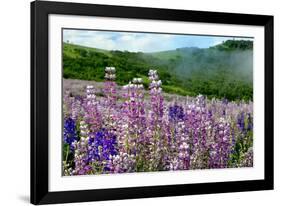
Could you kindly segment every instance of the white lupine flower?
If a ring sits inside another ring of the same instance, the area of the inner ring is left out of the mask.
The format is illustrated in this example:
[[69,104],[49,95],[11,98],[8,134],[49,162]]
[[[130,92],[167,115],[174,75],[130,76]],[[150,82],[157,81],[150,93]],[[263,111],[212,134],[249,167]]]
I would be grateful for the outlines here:
[[128,86],[130,87],[128,88],[134,88],[134,84],[133,84],[130,82]]
[[225,123],[225,120],[222,116],[219,121],[223,123]]
[[106,67],[105,70],[105,72],[113,72],[111,73],[115,72],[115,67]]
[[157,85],[160,86],[162,85],[162,81],[160,80],[158,80]]
[[143,89],[144,88],[142,84],[139,84],[138,87],[138,89]]
[[87,85],[87,89],[93,89],[94,88],[93,85]]
[[109,80],[114,80],[116,76],[115,75],[115,67],[106,67],[105,70],[105,78]]
[[140,84],[138,83],[142,83],[142,78],[133,78],[133,83]]
[[155,71],[156,70],[149,70],[148,76],[149,75],[153,75]]
[[137,78],[133,78],[133,83],[137,83]]
[[135,84],[129,84],[129,88],[134,89],[135,88]]

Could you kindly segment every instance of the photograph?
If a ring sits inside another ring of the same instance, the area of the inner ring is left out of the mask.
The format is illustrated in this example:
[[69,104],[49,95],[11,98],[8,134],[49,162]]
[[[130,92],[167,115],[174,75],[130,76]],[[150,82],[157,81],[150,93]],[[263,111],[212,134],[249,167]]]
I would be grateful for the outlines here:
[[253,147],[254,143],[253,124],[253,57],[254,37],[204,35],[196,34],[183,34],[122,31],[96,30],[62,28],[62,109],[63,113],[62,146],[62,176],[114,174],[126,173],[213,169],[253,167]]
[[30,5],[30,140],[30,203],[37,204],[69,203],[146,198],[197,195],[196,203],[201,194],[208,194],[267,190],[274,189],[274,37],[274,16],[258,12],[254,14],[246,12],[233,13],[222,8],[220,12],[210,9],[200,10],[184,7],[174,8],[170,5],[164,8],[135,5],[110,5],[70,2],[33,1]]

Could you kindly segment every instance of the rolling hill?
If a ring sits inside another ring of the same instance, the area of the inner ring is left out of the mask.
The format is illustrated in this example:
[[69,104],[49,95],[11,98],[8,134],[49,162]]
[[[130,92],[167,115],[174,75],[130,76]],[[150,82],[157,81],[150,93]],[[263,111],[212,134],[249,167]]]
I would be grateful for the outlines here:
[[120,85],[125,85],[135,77],[139,77],[143,78],[146,89],[149,83],[147,76],[149,69],[157,69],[160,77],[163,83],[163,90],[168,93],[173,93],[181,95],[187,95],[194,96],[200,93],[209,96],[207,97],[225,98],[232,100],[242,99],[247,100],[252,100],[253,94],[253,45],[252,41],[239,40],[228,40],[216,46],[204,49],[191,47],[180,48],[173,50],[149,53],[122,51],[110,51],[96,48],[92,48],[66,43],[63,46],[63,77],[67,79],[76,79],[100,81],[104,81],[104,69],[107,65],[116,67],[116,82]]

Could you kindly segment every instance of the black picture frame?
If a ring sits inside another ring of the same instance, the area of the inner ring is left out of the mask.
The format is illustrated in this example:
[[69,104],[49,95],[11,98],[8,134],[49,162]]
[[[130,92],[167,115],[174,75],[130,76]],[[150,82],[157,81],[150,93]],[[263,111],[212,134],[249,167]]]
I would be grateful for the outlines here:
[[[181,10],[164,9],[101,5],[55,2],[35,1],[31,3],[31,177],[31,199],[31,203],[36,204],[65,203],[72,202],[93,201],[123,199],[185,195],[219,193],[249,191],[260,190],[272,190],[274,185],[273,170],[273,108],[273,16],[244,14],[225,13]],[[54,192],[49,192],[48,187],[48,124],[49,126],[48,111],[49,100],[48,93],[49,84],[48,73],[48,14],[94,16],[162,20],[198,22],[264,26],[265,30],[265,46],[264,53],[265,61],[264,68],[265,74],[264,78],[265,84],[265,132],[264,136],[265,140],[264,154],[265,162],[264,172],[265,176],[263,180],[239,181],[208,183],[158,186],[109,189],[81,190],[66,191]]]

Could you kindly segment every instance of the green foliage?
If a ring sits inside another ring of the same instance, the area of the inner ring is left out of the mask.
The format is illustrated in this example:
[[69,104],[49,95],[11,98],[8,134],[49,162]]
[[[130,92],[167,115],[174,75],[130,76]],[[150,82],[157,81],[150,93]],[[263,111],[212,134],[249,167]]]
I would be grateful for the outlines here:
[[230,154],[229,166],[235,165],[239,165],[243,159],[245,155],[252,146],[253,148],[253,131],[247,131],[246,134],[240,134],[241,137],[237,139],[237,142],[235,143],[233,151],[231,155]]
[[73,163],[74,155],[72,151],[71,153],[70,146],[68,144],[64,143],[63,146],[63,161],[73,167],[74,165],[74,161]]
[[163,83],[163,90],[168,93],[172,93],[180,95],[187,95],[194,96],[199,94],[203,94],[209,97],[224,98],[231,100],[241,99],[248,100],[252,100],[253,95],[252,78],[252,41],[238,41],[230,40],[218,45],[207,49],[191,48],[181,48],[174,50],[161,52],[149,53],[121,51],[110,51],[64,43],[63,48],[63,76],[65,78],[100,81],[104,81],[104,68],[107,66],[113,66],[117,68],[116,81],[119,85],[125,85],[135,77],[139,77],[143,78],[145,88],[148,88],[149,82],[147,76],[149,69],[156,69]]
[[232,51],[237,49],[244,50],[252,50],[253,48],[253,46],[252,41],[246,40],[238,40],[240,41],[234,40],[228,40],[226,41],[221,44],[214,46],[214,48],[221,50],[227,50]]

